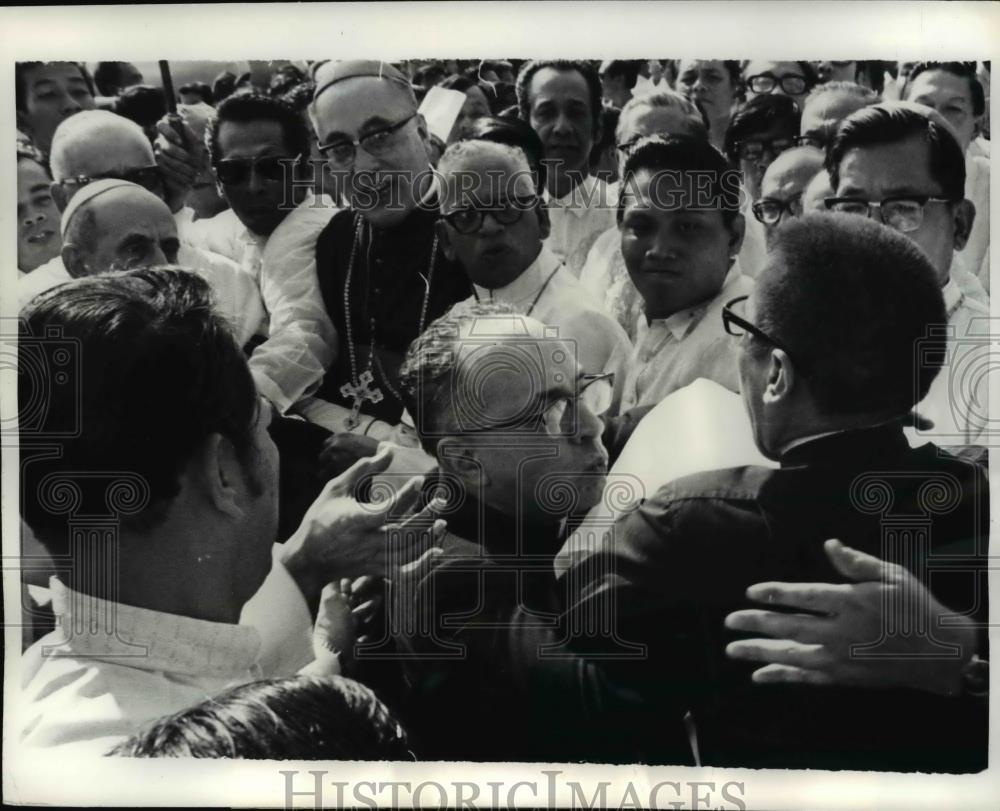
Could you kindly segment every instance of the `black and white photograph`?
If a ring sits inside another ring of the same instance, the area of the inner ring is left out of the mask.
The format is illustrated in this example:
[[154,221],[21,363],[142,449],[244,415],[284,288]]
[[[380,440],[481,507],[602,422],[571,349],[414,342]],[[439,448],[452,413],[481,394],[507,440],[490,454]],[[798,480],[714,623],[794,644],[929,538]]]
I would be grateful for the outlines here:
[[593,808],[996,808],[1000,800],[989,674],[992,601],[990,449],[1000,443],[1000,325],[990,317],[991,67],[1000,39],[997,3],[517,2],[8,7],[1,15],[3,187],[0,221],[10,234],[0,276],[4,636],[3,797],[11,805],[71,806]]

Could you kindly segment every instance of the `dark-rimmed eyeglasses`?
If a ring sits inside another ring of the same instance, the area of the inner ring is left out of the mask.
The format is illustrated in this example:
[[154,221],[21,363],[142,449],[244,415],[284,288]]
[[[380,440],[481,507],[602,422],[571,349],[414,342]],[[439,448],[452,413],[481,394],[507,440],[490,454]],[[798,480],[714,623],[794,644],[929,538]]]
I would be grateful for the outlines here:
[[738,142],[736,146],[737,155],[741,160],[756,161],[760,160],[767,151],[775,156],[791,148],[796,143],[793,136],[770,139],[749,139]]
[[490,214],[497,222],[505,226],[517,223],[526,211],[533,210],[537,205],[539,200],[537,196],[510,198],[505,205],[497,206],[483,206],[459,208],[441,216],[448,223],[461,234],[468,235],[478,232],[482,227],[486,214]]
[[924,219],[924,209],[929,204],[950,204],[957,201],[951,199],[928,195],[891,196],[880,201],[870,201],[858,198],[840,197],[826,198],[824,202],[827,209],[831,211],[876,218],[885,225],[903,233],[910,233],[920,228]]
[[745,309],[745,304],[750,296],[744,295],[731,300],[724,305],[722,311],[722,318],[724,327],[727,333],[735,337],[739,337],[748,334],[784,351],[789,357],[793,357],[793,353],[781,342],[774,338],[745,318],[742,313]]
[[752,211],[756,219],[764,225],[772,225],[778,223],[786,211],[792,217],[798,217],[802,212],[801,193],[786,201],[765,197],[753,203]]
[[580,375],[576,380],[576,394],[558,396],[550,400],[530,416],[519,415],[511,420],[494,422],[472,428],[462,427],[461,433],[513,431],[536,433],[541,428],[549,438],[557,438],[577,434],[579,422],[579,407],[581,403],[596,417],[600,418],[607,413],[613,401],[614,385],[614,372]]
[[787,74],[779,78],[770,72],[748,77],[746,81],[747,87],[755,93],[760,94],[770,93],[780,86],[783,92],[789,95],[800,95],[805,92],[808,86],[808,82],[805,76],[798,74]]
[[269,156],[254,158],[237,158],[220,160],[214,167],[216,176],[219,182],[224,185],[236,186],[249,182],[252,173],[256,173],[258,178],[270,182],[283,181],[289,168],[302,159],[302,155],[293,157],[283,156]]
[[164,194],[164,184],[162,172],[159,166],[153,165],[129,170],[113,171],[98,174],[86,175],[81,175],[65,178],[58,183],[63,186],[79,188],[97,180],[112,179],[135,183],[162,198]]
[[829,136],[813,133],[797,136],[794,140],[795,146],[804,146],[813,147],[825,151],[830,140]]
[[373,131],[355,139],[342,139],[317,145],[318,151],[322,154],[332,163],[339,165],[345,165],[350,163],[355,159],[358,146],[374,157],[384,156],[394,145],[394,135],[418,115],[416,111],[401,120],[384,128]]

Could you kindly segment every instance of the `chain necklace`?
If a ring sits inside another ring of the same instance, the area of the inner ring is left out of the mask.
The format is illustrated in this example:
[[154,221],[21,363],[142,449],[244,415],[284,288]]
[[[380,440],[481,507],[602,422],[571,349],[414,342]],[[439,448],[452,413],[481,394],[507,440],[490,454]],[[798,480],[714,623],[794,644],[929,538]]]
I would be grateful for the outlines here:
[[[341,385],[340,392],[342,396],[353,401],[350,415],[344,423],[348,431],[354,430],[360,422],[360,412],[363,402],[367,400],[374,404],[384,400],[383,392],[375,386],[373,370],[377,366],[386,388],[398,400],[403,399],[391,384],[379,358],[375,353],[375,339],[376,323],[374,317],[370,318],[370,340],[367,367],[359,374],[351,320],[350,289],[359,244],[361,243],[364,219],[356,213],[354,235],[344,287],[344,310],[351,378],[350,382]],[[434,236],[426,280],[426,288],[422,304],[418,329],[418,335],[424,331],[438,245],[438,236]],[[366,289],[366,310],[370,295]],[[370,261],[366,267],[370,278]],[[369,240],[369,251],[373,241]]]
[[[553,270],[545,280],[538,293],[532,301],[524,315],[527,317],[531,316],[532,312],[552,280],[562,266],[561,263]],[[479,295],[473,284],[473,293],[477,302],[481,301]],[[492,301],[492,290],[491,292],[491,299]]]

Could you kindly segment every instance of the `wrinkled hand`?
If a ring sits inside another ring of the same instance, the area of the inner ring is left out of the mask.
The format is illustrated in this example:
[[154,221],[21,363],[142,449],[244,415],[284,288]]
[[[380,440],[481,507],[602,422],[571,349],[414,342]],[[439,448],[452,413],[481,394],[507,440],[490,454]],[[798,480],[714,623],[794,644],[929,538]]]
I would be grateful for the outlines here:
[[386,470],[392,462],[392,446],[384,445],[377,455],[361,460],[342,475],[330,481],[307,512],[300,527],[284,546],[283,563],[299,584],[310,604],[314,604],[323,585],[335,579],[390,575],[399,567],[417,558],[431,542],[444,532],[445,522],[433,519],[434,502],[400,523],[388,524],[390,516],[403,514],[416,503],[423,483],[423,477],[413,477],[393,497],[374,503],[360,503],[353,498],[360,483],[369,477]]
[[[157,164],[162,171],[166,188],[167,203],[173,213],[180,210],[197,177],[207,167],[207,154],[204,145],[200,143],[191,129],[180,116],[168,114],[158,121],[156,127],[158,135],[153,144]],[[178,132],[178,128],[183,132],[183,136]]]
[[320,451],[319,458],[321,476],[326,477],[338,475],[363,458],[373,456],[377,453],[380,444],[376,439],[350,433],[337,433],[326,439]]
[[[907,569],[845,546],[837,540],[828,540],[824,549],[839,573],[856,582],[852,584],[793,583],[768,582],[750,586],[746,595],[753,601],[820,612],[824,615],[788,614],[761,609],[737,610],[726,617],[726,628],[774,637],[733,641],[725,650],[730,658],[769,663],[752,673],[755,683],[789,682],[822,685],[834,684],[869,687],[910,687],[944,695],[954,694],[961,689],[961,668],[975,652],[975,632],[969,619],[954,617]],[[894,624],[926,629],[925,635],[896,633],[886,619],[886,606],[903,621]],[[879,642],[877,659],[852,655],[852,646]],[[939,624],[940,617],[948,616],[947,624]],[[909,623],[902,615],[909,611]]]

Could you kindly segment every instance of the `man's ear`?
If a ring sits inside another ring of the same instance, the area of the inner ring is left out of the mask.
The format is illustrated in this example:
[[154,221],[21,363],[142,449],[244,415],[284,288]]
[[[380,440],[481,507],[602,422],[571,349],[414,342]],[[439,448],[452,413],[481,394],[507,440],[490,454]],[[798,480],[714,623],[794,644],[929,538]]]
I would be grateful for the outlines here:
[[955,205],[952,213],[954,226],[954,250],[959,251],[963,250],[967,243],[976,217],[975,205],[966,199]]
[[435,229],[438,237],[440,248],[449,261],[456,262],[456,254],[451,239],[449,229],[444,221],[439,220],[435,222]]
[[50,193],[54,201],[56,206],[60,213],[64,212],[68,204],[69,200],[66,188],[60,182],[52,182],[49,187]]
[[540,238],[544,241],[549,237],[551,230],[551,225],[549,216],[547,203],[540,199],[537,205],[537,214],[540,230]]
[[787,353],[783,350],[776,348],[772,348],[770,354],[770,361],[768,365],[767,380],[763,395],[764,403],[772,404],[786,400],[790,397],[797,379],[797,375]]
[[973,141],[982,135],[983,129],[983,123],[985,115],[982,115],[974,118],[974,127],[972,137]]
[[197,468],[194,472],[197,481],[201,483],[205,498],[217,510],[233,520],[239,520],[244,516],[243,499],[245,484],[243,467],[231,440],[218,433],[211,433],[203,442],[195,462]]
[[740,252],[745,237],[746,221],[743,214],[737,213],[732,222],[728,228],[729,234],[728,252],[730,257],[735,260]]
[[81,278],[90,275],[89,271],[82,253],[76,246],[71,243],[64,243],[61,249],[61,257],[65,268],[70,277],[75,278]]

